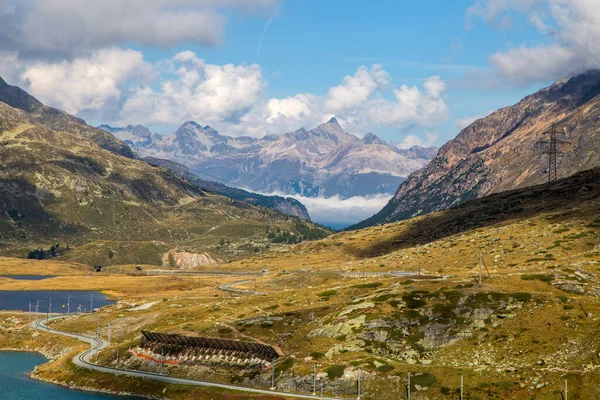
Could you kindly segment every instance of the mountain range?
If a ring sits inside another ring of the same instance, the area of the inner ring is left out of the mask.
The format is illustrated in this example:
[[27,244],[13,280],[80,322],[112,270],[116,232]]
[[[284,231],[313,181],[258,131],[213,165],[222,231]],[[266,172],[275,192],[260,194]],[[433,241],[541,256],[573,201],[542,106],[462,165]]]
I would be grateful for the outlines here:
[[47,107],[25,92],[0,80],[0,217],[1,254],[25,255],[33,249],[38,249],[36,255],[44,254],[39,248],[70,249],[60,255],[65,259],[91,264],[144,263],[161,265],[171,252],[190,254],[191,259],[214,263],[265,251],[281,243],[296,243],[304,239],[324,237],[331,232],[305,220],[206,191],[167,168],[152,165],[138,158],[128,145],[106,132],[86,125],[84,121],[58,110]]
[[562,80],[525,98],[515,105],[501,109],[473,123],[461,131],[456,138],[443,145],[437,156],[425,167],[415,172],[401,185],[392,199],[380,213],[348,229],[377,225],[410,218],[455,206],[466,201],[492,194],[548,182],[548,157],[545,153],[548,134],[553,125],[559,134],[558,178],[567,177],[584,170],[600,166],[600,70],[592,70],[578,76]]
[[337,195],[344,198],[394,192],[398,186],[410,173],[423,167],[436,155],[438,149],[415,147],[408,149],[399,149],[370,133],[361,139],[344,131],[337,120],[333,118],[311,130],[302,129],[279,136],[275,135],[256,138],[246,136],[234,137],[221,134],[209,126],[203,126],[193,121],[185,122],[174,134],[166,136],[151,133],[149,129],[140,125],[115,128],[104,124],[99,127],[131,145],[141,156],[173,160],[185,165],[192,173],[205,175],[236,186],[263,193],[283,193],[309,197],[332,196]]

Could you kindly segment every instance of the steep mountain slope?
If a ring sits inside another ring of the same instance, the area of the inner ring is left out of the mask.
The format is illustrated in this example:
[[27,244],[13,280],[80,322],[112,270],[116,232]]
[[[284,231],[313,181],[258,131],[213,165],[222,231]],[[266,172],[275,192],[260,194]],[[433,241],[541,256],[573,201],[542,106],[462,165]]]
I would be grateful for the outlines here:
[[166,167],[177,175],[186,179],[203,190],[219,194],[235,200],[242,201],[264,207],[271,208],[284,214],[306,220],[310,220],[309,214],[305,206],[295,199],[287,197],[275,196],[268,196],[250,192],[241,189],[230,187],[220,183],[204,180],[190,172],[188,168],[173,161],[147,157],[142,159],[152,165]]
[[600,71],[590,71],[582,75],[558,82],[524,99],[516,105],[502,109],[468,126],[453,140],[444,145],[429,165],[413,174],[401,185],[393,198],[381,212],[352,228],[357,228],[400,220],[447,208],[465,201],[489,194],[540,183],[547,180],[547,158],[535,143],[548,137],[544,134],[554,123],[562,133],[562,139],[571,143],[560,146],[564,153],[559,160],[559,177],[565,177],[577,172],[600,165],[600,80]]
[[242,187],[264,193],[278,192],[312,197],[338,195],[343,198],[381,193],[392,193],[407,175],[427,164],[433,156],[431,149],[416,148],[405,150],[395,148],[370,133],[361,139],[344,131],[336,119],[331,120],[309,131],[302,129],[280,136],[268,136],[258,139],[247,137],[231,137],[220,134],[209,126],[202,126],[192,121],[185,122],[173,135],[163,137],[152,135],[143,127],[114,128],[104,125],[99,127],[132,144],[140,155],[177,161],[187,166],[192,171],[204,172]]
[[10,106],[27,112],[32,121],[51,130],[62,131],[82,135],[92,140],[104,149],[129,158],[135,158],[135,153],[127,145],[113,136],[100,129],[94,128],[89,126],[82,120],[64,112],[44,105],[32,96],[18,87],[9,85],[0,77],[0,102],[4,103]]
[[0,102],[0,225],[0,239],[3,253],[24,254],[36,247],[49,248],[52,244],[69,245],[70,249],[63,257],[88,263],[142,263],[162,264],[168,251],[200,253],[208,263],[235,258],[266,250],[277,242],[302,240],[327,235],[327,231],[306,222],[204,191],[166,169],[154,167],[142,161],[124,157],[100,147],[95,137],[89,137],[87,128],[71,120],[68,131],[47,129],[53,122],[39,123],[41,116],[35,109],[32,115]]

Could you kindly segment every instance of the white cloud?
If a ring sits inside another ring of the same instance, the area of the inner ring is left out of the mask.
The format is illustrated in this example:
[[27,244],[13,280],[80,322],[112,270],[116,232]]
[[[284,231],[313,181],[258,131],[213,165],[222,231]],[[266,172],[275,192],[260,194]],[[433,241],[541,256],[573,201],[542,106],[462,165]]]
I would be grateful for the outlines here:
[[295,96],[282,99],[273,98],[268,101],[266,107],[267,112],[266,121],[268,123],[274,123],[277,119],[292,120],[296,122],[312,118],[315,111],[315,106],[317,101],[316,97],[310,94],[300,94]]
[[331,225],[337,228],[349,226],[370,217],[381,210],[387,203],[394,194],[380,194],[369,196],[357,196],[346,199],[342,199],[338,196],[326,197],[304,197],[295,195],[291,196],[287,194],[278,194],[287,197],[293,197],[305,205],[313,221],[319,223]]
[[534,81],[555,79],[576,74],[589,69],[600,67],[600,9],[596,0],[478,0],[467,12],[468,20],[472,23],[473,18],[483,18],[491,23],[505,17],[513,10],[525,14],[530,22],[542,34],[550,39],[550,43],[528,46],[524,45],[494,54],[490,57],[490,63],[501,76],[516,85],[526,85]]
[[439,140],[439,135],[435,134],[437,133],[427,132],[425,140],[415,135],[409,135],[404,138],[400,143],[395,146],[401,149],[408,149],[415,146],[424,147],[424,148],[436,146]]
[[476,116],[467,117],[455,120],[454,123],[455,127],[461,130],[472,124],[474,122],[484,117],[480,115],[476,115]]
[[376,64],[369,70],[363,66],[359,67],[356,73],[352,76],[348,76],[344,77],[342,84],[329,89],[325,102],[325,108],[328,112],[337,113],[363,105],[372,94],[379,88],[380,90],[386,88],[391,79],[388,73],[383,70],[381,66]]
[[283,98],[275,98],[259,101],[245,114],[237,121],[230,123],[225,123],[220,129],[234,135],[247,135],[256,137],[260,137],[270,134],[281,134],[296,130],[302,127],[312,127],[318,124],[326,121],[323,111],[323,98],[309,93],[305,93]]
[[149,79],[153,74],[152,66],[144,61],[142,53],[131,50],[124,50],[117,48],[109,48],[96,51],[86,58],[77,58],[71,61],[65,61],[58,63],[35,62],[30,64],[20,65],[23,69],[19,79],[43,102],[47,103],[71,113],[80,113],[92,110],[98,111],[103,109],[109,101],[117,101],[123,93],[123,86],[129,83],[143,81]]
[[263,98],[267,83],[259,65],[216,65],[207,63],[191,51],[180,52],[171,58],[151,64],[145,61],[141,52],[113,47],[94,51],[86,57],[80,57],[55,63],[20,59],[16,53],[0,52],[0,70],[0,74],[7,72],[9,82],[18,84],[47,104],[91,120],[114,124],[177,125],[188,119],[212,125],[217,129],[231,135],[263,136],[267,134],[283,134],[303,127],[312,128],[336,115],[346,130],[361,135],[376,126],[401,128],[410,125],[431,127],[445,120],[448,112],[444,97],[447,85],[438,77],[427,78],[422,87],[404,85],[392,90],[390,75],[380,66],[359,67],[354,75],[345,77],[340,85],[331,88],[325,96],[303,93],[281,98]]
[[496,53],[490,57],[490,61],[503,77],[519,86],[527,85],[531,82],[539,80],[553,80],[560,77],[572,75],[589,68],[581,64],[576,61],[579,56],[574,49],[559,45],[551,45],[542,47],[520,47],[515,49],[511,49],[504,53]]
[[17,52],[0,52],[0,76],[9,83],[19,83],[20,77],[19,77],[23,67],[22,63],[18,56]]
[[448,111],[444,97],[447,85],[438,77],[427,78],[422,88],[403,86],[392,91],[395,96],[395,101],[388,100],[384,95],[391,85],[391,77],[379,64],[369,68],[363,66],[359,67],[354,75],[345,77],[340,85],[330,88],[326,96],[322,97],[307,93],[280,99],[274,98],[256,105],[250,112],[240,119],[240,125],[228,126],[228,132],[244,132],[253,136],[261,136],[265,134],[279,134],[305,127],[309,128],[326,121],[334,116],[341,122],[345,129],[353,133],[362,134],[371,130],[373,126],[393,127],[400,128],[410,125],[418,125],[433,126],[447,119]]
[[424,92],[415,86],[411,87],[403,85],[398,89],[392,90],[397,101],[391,102],[381,98],[377,99],[371,102],[368,112],[371,120],[386,126],[402,127],[410,123],[414,123],[429,126],[435,125],[446,120],[448,116],[448,110],[443,95],[448,87],[437,75],[426,80],[423,86]]
[[0,10],[0,44],[2,48],[17,51],[23,54],[66,55],[73,56],[82,52],[127,42],[135,42],[143,45],[167,47],[183,42],[213,45],[221,41],[226,18],[224,10],[239,10],[245,14],[270,11],[279,5],[279,0],[80,0],[9,0],[7,5]]
[[205,63],[192,52],[188,51],[177,54],[172,61],[176,78],[164,80],[159,90],[154,90],[148,86],[137,88],[124,104],[119,118],[121,122],[133,121],[149,124],[178,124],[185,120],[193,119],[210,123],[227,121],[231,119],[236,120],[245,114],[257,102],[265,87],[265,81],[259,65],[239,65],[227,64],[222,66]]

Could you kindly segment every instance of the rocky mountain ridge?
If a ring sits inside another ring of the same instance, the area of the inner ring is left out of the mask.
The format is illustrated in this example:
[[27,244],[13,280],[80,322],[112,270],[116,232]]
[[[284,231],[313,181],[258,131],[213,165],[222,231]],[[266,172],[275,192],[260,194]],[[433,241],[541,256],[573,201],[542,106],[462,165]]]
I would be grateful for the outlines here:
[[177,175],[191,182],[203,190],[225,196],[235,200],[242,201],[252,204],[264,207],[271,208],[284,214],[310,221],[310,216],[305,206],[297,200],[289,197],[275,196],[267,196],[224,185],[216,182],[203,179],[191,173],[188,168],[173,161],[147,157],[142,159],[152,165],[161,166],[167,168]]
[[560,149],[562,153],[559,158],[558,177],[567,177],[577,172],[597,167],[600,163],[600,71],[594,70],[569,79],[562,80],[525,98],[515,105],[501,109],[463,129],[456,138],[443,145],[437,156],[424,168],[412,174],[399,188],[395,195],[381,212],[352,228],[358,228],[401,220],[451,207],[466,201],[490,194],[547,182],[548,159],[537,142],[548,139],[546,133],[554,123],[566,143]]
[[17,109],[25,111],[33,122],[51,130],[62,131],[81,135],[92,140],[102,148],[116,154],[130,158],[134,158],[135,154],[130,147],[120,140],[102,130],[89,126],[81,119],[68,114],[63,111],[46,106],[23,90],[19,87],[8,85],[0,76],[0,102]]
[[381,193],[392,193],[409,174],[427,164],[438,150],[434,148],[425,149],[417,147],[404,150],[395,148],[371,133],[361,139],[344,131],[337,120],[333,118],[311,130],[302,129],[279,136],[266,136],[259,139],[247,136],[233,137],[221,134],[209,126],[203,126],[193,121],[186,122],[173,134],[168,136],[152,135],[146,128],[139,126],[116,128],[105,125],[98,127],[131,144],[141,156],[173,160],[183,164],[191,170],[212,175],[227,182],[233,182],[236,186],[263,193],[275,192],[313,197],[338,195],[343,198]]

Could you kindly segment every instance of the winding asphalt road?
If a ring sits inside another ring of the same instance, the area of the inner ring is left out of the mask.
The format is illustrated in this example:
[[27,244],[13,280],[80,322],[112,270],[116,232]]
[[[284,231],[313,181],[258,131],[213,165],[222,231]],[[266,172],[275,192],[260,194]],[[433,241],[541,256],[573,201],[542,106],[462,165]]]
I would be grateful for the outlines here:
[[93,363],[91,359],[94,354],[107,347],[107,343],[101,339],[85,335],[62,331],[51,328],[46,325],[49,321],[65,318],[67,315],[61,315],[48,318],[38,319],[30,324],[35,329],[73,338],[83,341],[90,344],[91,348],[73,357],[72,362],[79,367],[91,370],[108,373],[148,379],[170,383],[217,388],[244,392],[279,396],[288,398],[309,399],[344,400],[339,398],[324,397],[309,395],[297,394],[272,390],[267,390],[213,382],[181,378],[173,377],[155,373],[101,366]]
[[268,295],[268,293],[242,289],[238,289],[234,288],[234,286],[248,283],[254,282],[254,280],[245,280],[241,281],[238,281],[225,284],[218,286],[218,289],[224,291],[230,292],[238,294],[259,295]]

